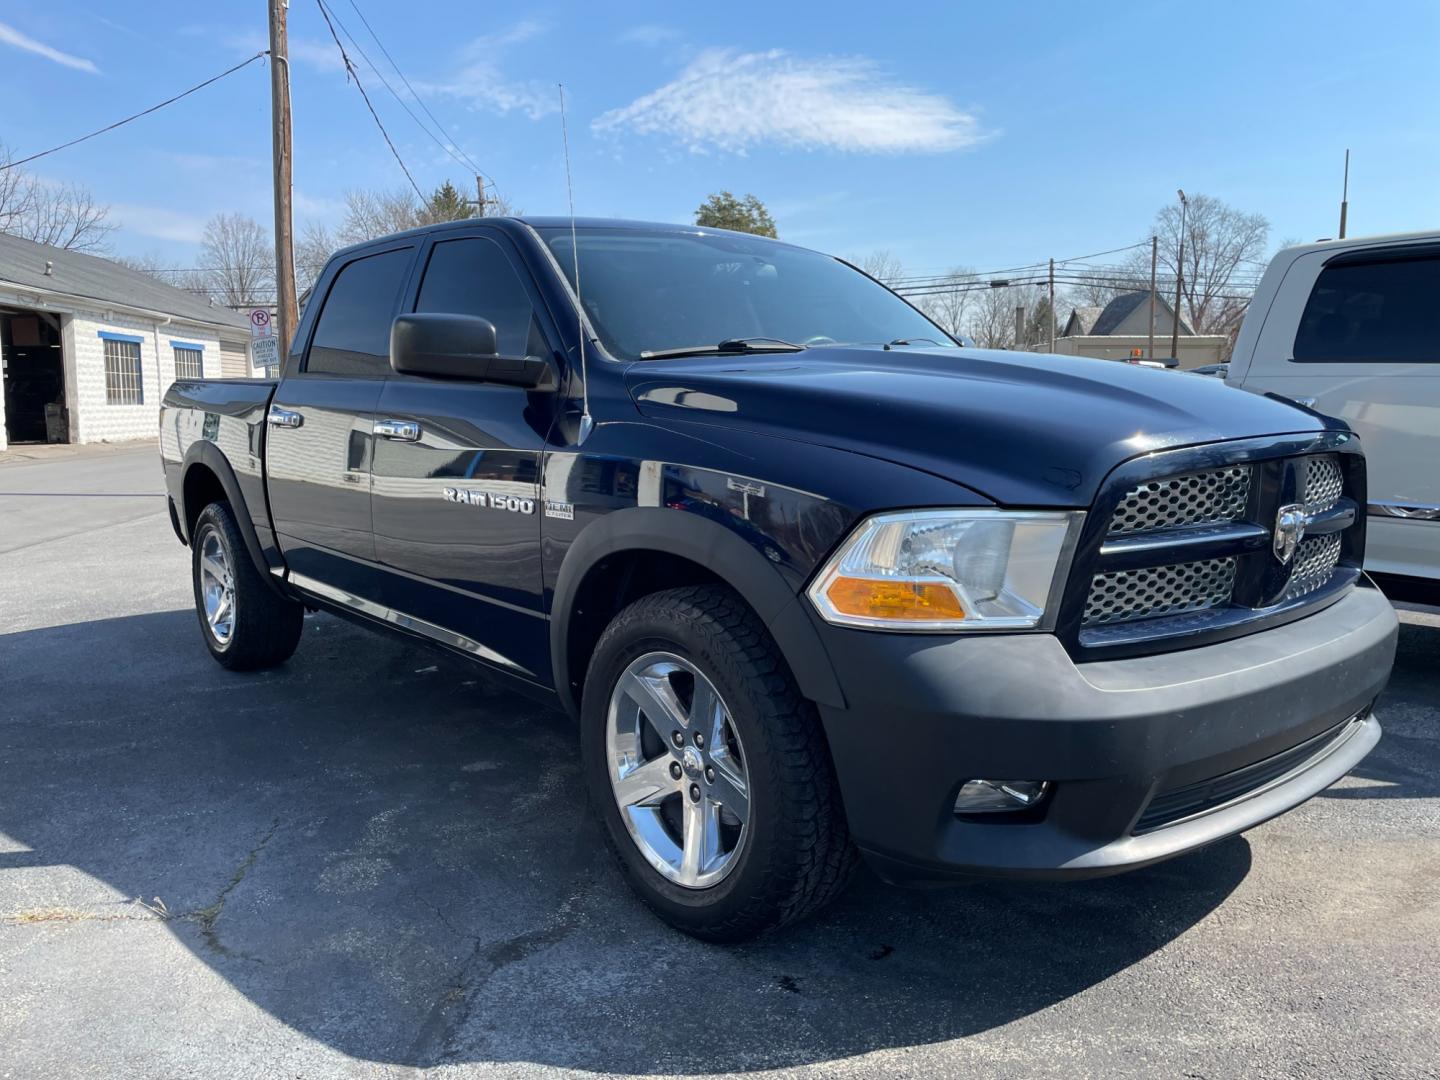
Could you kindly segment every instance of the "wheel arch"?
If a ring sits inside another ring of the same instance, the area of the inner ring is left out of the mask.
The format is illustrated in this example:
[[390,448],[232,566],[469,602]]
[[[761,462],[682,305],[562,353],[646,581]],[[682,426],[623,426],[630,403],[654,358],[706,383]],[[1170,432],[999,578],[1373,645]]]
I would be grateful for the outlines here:
[[233,469],[220,450],[212,442],[202,441],[192,446],[185,458],[178,511],[178,520],[184,542],[188,545],[193,539],[195,523],[205,506],[214,501],[217,491],[221,494],[237,524],[247,551],[257,571],[272,589],[283,595],[270,572],[259,538]]
[[551,604],[550,642],[556,691],[571,716],[579,716],[579,692],[593,647],[605,625],[589,633],[578,606],[591,592],[598,578],[608,574],[607,559],[638,556],[680,560],[694,571],[696,580],[713,580],[734,589],[768,628],[805,698],[841,709],[846,703],[828,656],[796,593],[771,563],[742,537],[712,520],[671,508],[638,507],[613,512],[588,525],[570,546],[558,575]]

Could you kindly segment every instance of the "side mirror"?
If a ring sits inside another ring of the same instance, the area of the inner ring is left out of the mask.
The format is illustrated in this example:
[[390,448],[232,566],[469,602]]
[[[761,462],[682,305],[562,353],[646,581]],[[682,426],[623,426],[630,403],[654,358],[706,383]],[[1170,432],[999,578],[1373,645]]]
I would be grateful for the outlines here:
[[396,373],[487,382],[533,389],[552,389],[555,382],[551,365],[541,357],[502,357],[498,353],[496,328],[490,320],[474,316],[448,313],[415,313],[397,316],[392,323],[390,346],[390,365]]

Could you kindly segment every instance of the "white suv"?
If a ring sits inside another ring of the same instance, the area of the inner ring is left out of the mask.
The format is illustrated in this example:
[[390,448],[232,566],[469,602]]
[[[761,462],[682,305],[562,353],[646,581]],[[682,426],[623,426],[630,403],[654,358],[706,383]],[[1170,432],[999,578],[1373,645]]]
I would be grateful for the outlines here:
[[1392,598],[1440,604],[1440,231],[1320,242],[1281,250],[1269,264],[1245,318],[1226,378],[1231,386],[1280,395],[1345,421],[1360,435],[1368,463],[1368,533],[1365,567]]

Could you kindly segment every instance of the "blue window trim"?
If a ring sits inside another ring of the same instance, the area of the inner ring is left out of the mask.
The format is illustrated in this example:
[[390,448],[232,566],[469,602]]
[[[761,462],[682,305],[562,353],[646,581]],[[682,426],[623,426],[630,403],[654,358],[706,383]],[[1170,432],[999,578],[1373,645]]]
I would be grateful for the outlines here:
[[171,339],[169,343],[172,348],[179,349],[183,349],[204,352],[204,345],[199,343],[193,343]]
[[97,332],[99,339],[139,344],[143,344],[145,339],[140,336],[121,334],[102,330]]

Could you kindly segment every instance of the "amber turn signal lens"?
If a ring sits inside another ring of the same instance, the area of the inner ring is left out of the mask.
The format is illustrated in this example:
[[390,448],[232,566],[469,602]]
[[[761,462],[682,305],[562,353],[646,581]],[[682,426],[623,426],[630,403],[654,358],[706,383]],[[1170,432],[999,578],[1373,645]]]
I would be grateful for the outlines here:
[[965,613],[953,591],[946,585],[934,582],[892,581],[839,576],[827,587],[825,594],[837,613],[858,617],[893,620],[911,620],[964,619]]

